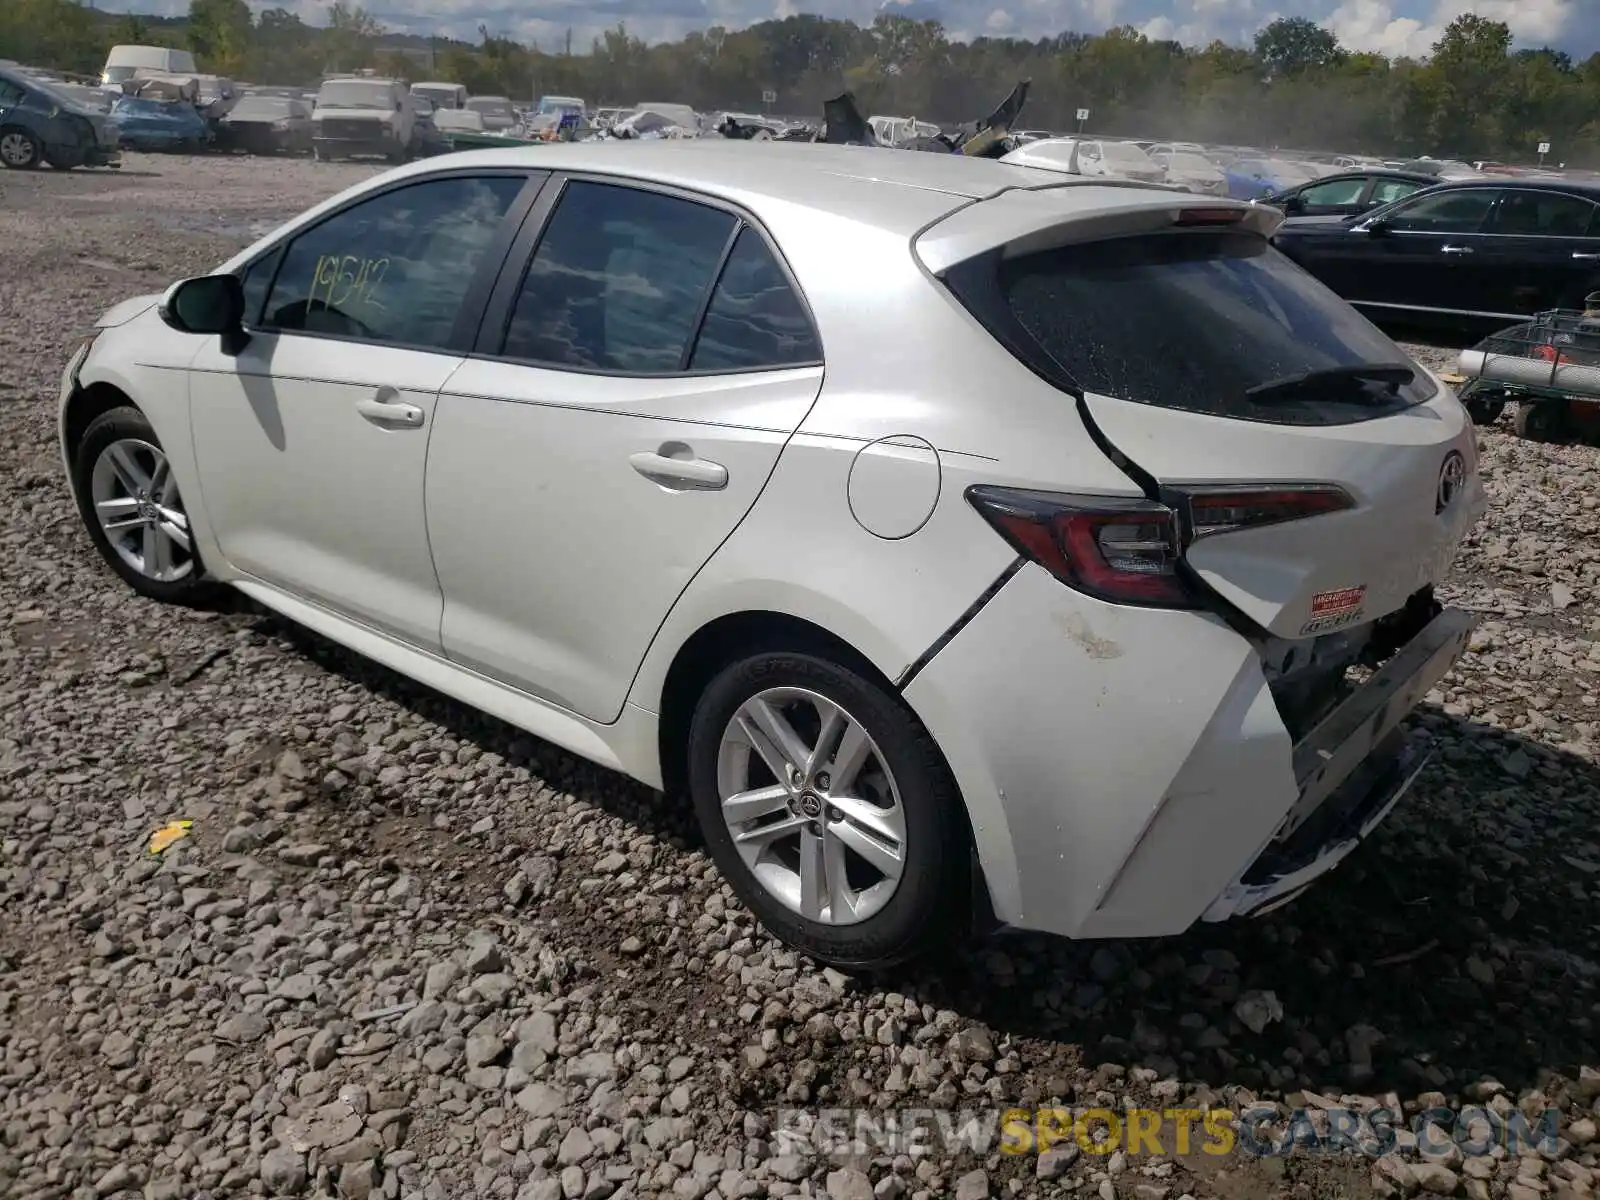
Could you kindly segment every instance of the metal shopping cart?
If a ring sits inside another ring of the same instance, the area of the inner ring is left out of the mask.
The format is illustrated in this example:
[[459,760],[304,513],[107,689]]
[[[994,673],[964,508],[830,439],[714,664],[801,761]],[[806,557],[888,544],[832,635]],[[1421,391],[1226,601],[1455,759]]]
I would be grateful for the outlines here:
[[1499,418],[1508,402],[1516,402],[1515,429],[1520,436],[1544,442],[1565,441],[1579,436],[1600,434],[1600,295],[1600,291],[1585,298],[1585,310],[1559,309],[1538,313],[1531,321],[1499,331],[1460,354],[1458,393],[1476,424],[1490,424]]

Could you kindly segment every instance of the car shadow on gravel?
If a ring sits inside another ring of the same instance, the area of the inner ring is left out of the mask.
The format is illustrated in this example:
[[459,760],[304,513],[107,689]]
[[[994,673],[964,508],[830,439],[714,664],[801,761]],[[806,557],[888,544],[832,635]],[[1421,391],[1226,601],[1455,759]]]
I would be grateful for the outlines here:
[[[939,963],[859,979],[860,985],[954,1011],[1011,1040],[1035,1080],[1062,1079],[1053,1096],[1071,1099],[1070,1079],[1083,1068],[1109,1075],[1140,1068],[1196,1086],[1382,1094],[1439,1090],[1450,1094],[1485,1076],[1517,1089],[1540,1084],[1539,1063],[1571,1072],[1593,1052],[1600,958],[1595,949],[1600,912],[1600,848],[1596,844],[1600,770],[1589,760],[1426,706],[1416,717],[1439,750],[1412,792],[1366,844],[1293,904],[1261,918],[1193,928],[1172,938],[1084,943],[1033,934],[999,934]],[[269,613],[253,621],[258,634],[291,644],[303,657],[442,726],[453,736],[528,769],[553,788],[576,794],[678,848],[700,844],[688,807],[448,698]],[[1258,1032],[1245,1020],[1258,1012],[1272,1017]]]

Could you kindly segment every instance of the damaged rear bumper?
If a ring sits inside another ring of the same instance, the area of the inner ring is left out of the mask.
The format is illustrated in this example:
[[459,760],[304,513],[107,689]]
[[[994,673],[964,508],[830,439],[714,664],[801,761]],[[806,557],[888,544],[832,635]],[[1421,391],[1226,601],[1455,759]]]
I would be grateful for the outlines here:
[[1208,906],[1201,919],[1214,922],[1247,915],[1261,915],[1288,902],[1336,865],[1376,828],[1405,794],[1432,756],[1401,730],[1400,725],[1464,652],[1477,618],[1462,609],[1444,609],[1294,747],[1294,768],[1300,796],[1287,817],[1242,873]]

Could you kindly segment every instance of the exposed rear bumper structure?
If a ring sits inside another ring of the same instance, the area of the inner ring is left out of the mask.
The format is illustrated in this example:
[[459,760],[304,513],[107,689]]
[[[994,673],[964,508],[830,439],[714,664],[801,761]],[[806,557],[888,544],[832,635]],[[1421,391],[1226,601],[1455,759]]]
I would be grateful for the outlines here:
[[1300,794],[1284,824],[1244,871],[1208,908],[1201,919],[1214,921],[1268,912],[1288,901],[1346,857],[1390,813],[1431,757],[1398,727],[1463,653],[1478,618],[1460,609],[1445,609],[1294,747],[1294,767]]

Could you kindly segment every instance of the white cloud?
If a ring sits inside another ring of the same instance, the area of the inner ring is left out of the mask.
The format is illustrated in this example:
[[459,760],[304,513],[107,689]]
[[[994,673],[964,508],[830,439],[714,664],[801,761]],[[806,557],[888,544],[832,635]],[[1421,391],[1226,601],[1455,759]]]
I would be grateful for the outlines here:
[[[1201,47],[1216,39],[1247,46],[1262,26],[1281,16],[1302,16],[1329,27],[1349,49],[1425,57],[1450,21],[1467,11],[1507,23],[1520,44],[1555,44],[1583,57],[1600,45],[1600,0],[998,0],[926,0],[701,0],[610,0],[593,6],[571,0],[425,0],[367,0],[387,26],[400,32],[453,34],[475,42],[480,21],[496,32],[539,42],[548,49],[565,43],[567,27],[572,27],[574,49],[586,49],[593,35],[623,19],[632,34],[653,41],[672,39],[715,22],[736,29],[757,21],[811,12],[868,23],[886,7],[938,15],[952,32],[1033,38],[1069,31],[1096,34],[1118,24],[1132,24],[1150,38]],[[255,9],[279,2],[315,25],[326,21],[326,0],[249,0]],[[189,0],[109,0],[109,6],[139,12],[180,13]]]

